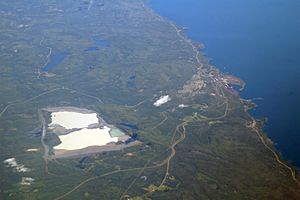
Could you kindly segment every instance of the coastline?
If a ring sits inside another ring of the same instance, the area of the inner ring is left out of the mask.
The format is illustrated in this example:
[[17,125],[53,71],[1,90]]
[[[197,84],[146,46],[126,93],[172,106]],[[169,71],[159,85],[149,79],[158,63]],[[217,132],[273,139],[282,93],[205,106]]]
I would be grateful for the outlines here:
[[[268,117],[268,122],[263,129],[264,133],[273,140],[276,147],[281,153],[283,158],[295,166],[300,167],[300,160],[297,152],[299,152],[300,130],[298,114],[300,110],[298,103],[300,99],[300,93],[296,86],[300,84],[299,78],[300,74],[299,67],[300,59],[297,53],[300,46],[300,41],[297,39],[300,32],[299,20],[300,16],[298,4],[295,1],[283,2],[276,0],[271,4],[267,1],[255,1],[243,3],[239,1],[222,2],[218,3],[190,0],[185,2],[168,0],[164,1],[154,0],[150,0],[148,5],[157,12],[183,26],[188,27],[186,32],[188,36],[194,40],[203,42],[207,47],[204,51],[214,65],[218,67],[222,70],[243,78],[247,83],[247,88],[239,94],[244,98],[253,100],[260,106],[256,109],[249,112],[256,118]],[[263,4],[268,7],[267,11],[260,5]],[[252,15],[254,11],[257,15]]]
[[[250,114],[255,105],[252,101],[242,99],[239,92],[245,85],[244,81],[215,67],[202,49],[201,45],[188,35],[185,28],[178,27],[175,22],[163,17],[149,7],[144,0],[122,0],[98,2],[91,0],[83,2],[67,0],[62,2],[51,2],[45,1],[35,4],[34,15],[31,8],[17,11],[20,6],[28,8],[28,4],[12,2],[2,4],[6,13],[11,11],[18,16],[31,15],[30,26],[34,28],[23,32],[17,28],[7,31],[17,36],[8,39],[4,46],[23,38],[34,38],[36,45],[32,48],[16,48],[19,52],[15,60],[8,60],[5,77],[12,78],[12,83],[6,81],[1,90],[3,94],[0,113],[2,161],[0,197],[19,199],[168,199],[222,199],[226,200],[251,199],[300,199],[300,189],[293,179],[298,176],[292,167],[283,161],[273,144],[263,132],[263,120],[256,119]],[[70,56],[54,71],[57,75],[49,79],[43,76],[37,77],[34,73],[44,62],[50,46],[54,51],[67,49]],[[109,46],[95,51],[86,51],[96,40],[104,38],[109,41]],[[10,160],[28,168],[30,172],[18,172],[6,163]],[[23,184],[25,177],[35,180],[26,186]],[[8,22],[12,22],[11,16],[3,16]],[[31,40],[25,40],[24,46],[31,45]],[[40,47],[44,40],[49,47]]]
[[[291,177],[293,180],[298,186],[300,189],[300,181],[298,177],[300,174],[300,169],[295,166],[294,166],[289,162],[283,159],[283,158],[280,152],[275,146],[273,142],[263,131],[263,127],[257,127],[257,123],[255,118],[249,113],[249,109],[252,109],[245,105],[242,98],[239,93],[238,95],[241,103],[244,105],[245,111],[248,115],[253,121],[251,125],[245,125],[248,127],[253,129],[253,130],[256,134],[258,138],[265,147],[267,149],[273,154],[275,160],[281,165],[289,171],[290,171]],[[159,18],[172,26],[177,34],[187,43],[191,46],[195,54],[195,58],[196,58],[198,65],[199,63],[197,70],[199,71],[202,69],[203,65],[198,56],[200,55],[203,56],[199,48],[196,47],[193,40],[188,37],[187,33],[185,33],[183,28],[179,28],[176,24],[176,23],[169,19],[158,14],[154,11],[154,9],[149,6],[147,7],[144,2],[140,0],[143,5],[144,8],[146,8],[150,9],[153,14]],[[209,70],[213,71],[217,70],[220,74],[225,76],[226,74],[219,68],[215,66],[210,65],[211,69]],[[240,91],[244,90],[246,84],[247,83],[238,77],[237,77],[242,83],[240,89]],[[250,100],[252,104],[253,103],[257,106],[255,103]],[[266,140],[272,142],[266,142]],[[201,45],[200,41],[195,41],[196,42],[200,42]]]

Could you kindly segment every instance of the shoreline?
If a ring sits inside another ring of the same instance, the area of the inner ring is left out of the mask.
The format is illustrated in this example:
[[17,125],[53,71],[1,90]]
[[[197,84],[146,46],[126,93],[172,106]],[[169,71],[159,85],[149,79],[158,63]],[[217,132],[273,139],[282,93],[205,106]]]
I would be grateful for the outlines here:
[[[259,128],[255,127],[252,127],[256,133],[262,144],[273,153],[275,160],[289,171],[290,171],[292,179],[298,186],[300,189],[300,182],[298,178],[297,177],[299,173],[300,175],[300,169],[296,166],[294,166],[283,158],[281,154],[276,152],[280,152],[274,145],[273,141]],[[143,8],[148,9],[156,16],[163,21],[164,21],[172,26],[179,37],[181,37],[185,42],[191,46],[194,53],[195,53],[195,57],[198,65],[199,65],[197,69],[197,73],[200,71],[203,66],[203,62],[202,64],[198,56],[202,54],[200,50],[194,45],[194,41],[188,37],[187,33],[184,32],[184,30],[177,27],[176,22],[172,21],[167,18],[162,16],[155,12],[153,8],[149,6],[146,6],[144,2],[141,0],[139,1],[143,4]],[[238,97],[241,102],[244,106],[245,107],[245,111],[249,116],[252,120],[254,120],[256,126],[256,121],[254,117],[248,112],[249,109],[243,102],[239,92],[237,90],[238,94]],[[219,74],[224,76],[228,75],[219,68],[215,66],[209,65],[211,71],[215,71],[211,69],[216,69]],[[241,82],[241,87],[239,91],[240,91],[244,90],[246,83],[245,81],[244,81],[240,78],[233,75],[229,74],[229,76],[234,77],[240,80]],[[271,141],[272,141],[272,144],[270,148],[270,146],[266,144],[266,142],[264,138],[266,138]],[[211,78],[212,80],[212,77],[208,77]],[[276,151],[272,150],[275,149]],[[198,42],[200,41],[195,41]]]
[[[296,54],[295,48],[299,49],[299,43],[295,43],[295,37],[300,31],[299,26],[292,26],[292,24],[298,23],[299,14],[295,2],[287,2],[284,8],[279,6],[279,4],[270,5],[267,17],[258,2],[248,2],[246,8],[238,1],[232,2],[232,9],[233,13],[228,15],[226,8],[226,4],[222,2],[215,7],[220,11],[215,14],[213,13],[214,5],[210,2],[198,2],[188,1],[183,3],[179,1],[172,2],[170,1],[162,2],[155,0],[147,1],[148,6],[161,15],[188,28],[187,35],[191,38],[196,41],[204,42],[207,47],[203,52],[208,55],[214,65],[219,67],[219,69],[241,77],[247,82],[247,88],[240,95],[245,98],[254,100],[259,105],[258,109],[250,112],[256,118],[262,118],[266,117],[269,119],[267,125],[264,129],[264,133],[276,143],[276,147],[281,153],[283,158],[299,168],[300,168],[300,160],[297,154],[299,151],[300,132],[299,118],[291,113],[299,111],[300,107],[296,105],[300,97],[296,86],[299,85],[299,72],[298,67],[300,61]],[[276,26],[281,28],[275,30],[274,24],[268,22],[270,16],[275,19],[279,17],[278,12],[288,12],[287,7],[291,13],[283,16],[286,21],[280,20]],[[248,27],[258,23],[262,28],[260,34],[253,34],[258,32]],[[245,14],[251,11],[257,11],[257,15],[250,18]],[[283,63],[288,61],[290,63],[286,66],[287,72],[282,67]],[[274,31],[283,37],[275,37]],[[263,97],[264,101],[256,101],[256,99]],[[280,113],[276,111],[279,106],[282,111]],[[282,36],[291,35],[287,40]],[[217,23],[213,28],[210,23]],[[265,41],[268,41],[268,45],[263,45]],[[241,20],[247,20],[243,24]],[[230,29],[225,23],[229,23]],[[176,2],[179,6],[177,10]],[[240,10],[246,11],[241,13]],[[281,65],[278,61],[281,60]]]

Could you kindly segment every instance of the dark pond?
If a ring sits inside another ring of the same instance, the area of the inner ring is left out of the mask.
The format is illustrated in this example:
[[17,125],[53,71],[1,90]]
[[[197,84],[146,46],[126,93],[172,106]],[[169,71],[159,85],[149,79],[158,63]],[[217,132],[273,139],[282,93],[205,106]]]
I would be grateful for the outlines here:
[[69,54],[65,53],[56,53],[50,57],[50,61],[47,64],[42,70],[42,71],[47,72],[53,69],[59,65],[67,56]]
[[90,47],[89,47],[83,50],[88,52],[91,51],[98,51],[100,49],[97,47],[92,47],[94,46]]

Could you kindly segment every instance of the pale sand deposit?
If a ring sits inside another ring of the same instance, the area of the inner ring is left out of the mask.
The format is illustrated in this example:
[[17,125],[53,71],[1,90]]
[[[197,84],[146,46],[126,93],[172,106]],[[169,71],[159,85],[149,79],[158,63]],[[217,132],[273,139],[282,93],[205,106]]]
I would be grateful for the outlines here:
[[31,149],[27,149],[26,152],[38,152],[40,150],[38,149],[35,148]]
[[157,101],[152,104],[157,107],[161,106],[161,105],[166,103],[172,99],[168,96],[170,95],[164,95],[166,96],[161,96]]
[[98,124],[98,120],[97,115],[96,113],[82,113],[65,111],[61,111],[59,112],[55,112],[51,113],[51,117],[52,121],[50,125],[49,123],[50,128],[52,126],[59,125],[67,129],[80,128],[87,128],[89,125],[94,124]]
[[177,106],[180,108],[184,108],[189,107],[189,105],[181,104]]
[[26,172],[31,171],[23,165],[18,163],[17,162],[15,158],[9,158],[5,160],[4,159],[4,163],[9,167],[13,168],[18,172]]
[[87,129],[85,128],[78,131],[75,131],[68,134],[59,136],[59,140],[60,139],[62,143],[61,144],[54,147],[54,149],[59,150],[74,150],[81,149],[92,146],[102,146],[107,144],[111,142],[118,142],[118,137],[111,137],[109,133],[110,129],[109,127],[104,126],[103,130],[99,128],[93,129]]
[[30,177],[22,177],[22,181],[19,183],[22,185],[29,186],[33,183],[35,179],[34,179]]

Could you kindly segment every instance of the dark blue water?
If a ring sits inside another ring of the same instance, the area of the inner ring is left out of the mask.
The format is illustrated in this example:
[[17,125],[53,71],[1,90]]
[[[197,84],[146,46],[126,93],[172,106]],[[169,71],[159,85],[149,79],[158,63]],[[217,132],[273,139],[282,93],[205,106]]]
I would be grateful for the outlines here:
[[268,122],[264,130],[269,137],[273,140],[285,159],[290,161],[295,165],[300,167],[300,87],[300,0],[254,0],[250,1],[240,0],[229,0],[225,1],[217,0],[151,0],[149,5],[157,12],[161,15],[176,22],[177,24],[188,28],[187,33],[189,37],[204,44],[207,47],[203,50],[207,56],[212,59],[212,63],[223,71],[231,73],[245,80],[246,84],[246,89],[241,93],[242,97],[251,99],[261,97],[263,100],[256,101],[258,108],[251,113],[256,117],[268,117]]
[[118,123],[118,125],[124,126],[131,129],[135,131],[138,130],[138,126],[135,124],[133,124],[125,122],[120,122],[122,123]]
[[131,75],[128,79],[127,84],[128,89],[129,88],[135,88],[136,86],[136,74]]
[[110,41],[109,39],[104,39],[100,36],[98,35],[94,35],[96,36],[92,36],[92,38],[91,38],[94,43],[94,45],[98,46],[99,47],[109,47]]
[[95,46],[91,46],[86,48],[86,49],[83,50],[87,52],[94,51],[98,51],[99,49],[99,47],[105,48],[109,47],[110,41],[108,40],[104,40],[99,38],[99,36],[93,36],[92,39],[94,43]]
[[97,51],[100,49],[97,47],[91,46],[92,47],[87,47],[87,48],[83,50],[87,52],[92,51]]
[[57,53],[55,54],[50,57],[50,61],[49,62],[42,70],[45,72],[47,72],[51,70],[57,66],[65,59],[68,54],[66,53]]
[[107,40],[96,40],[95,43],[97,46],[104,47],[108,47],[110,42]]

